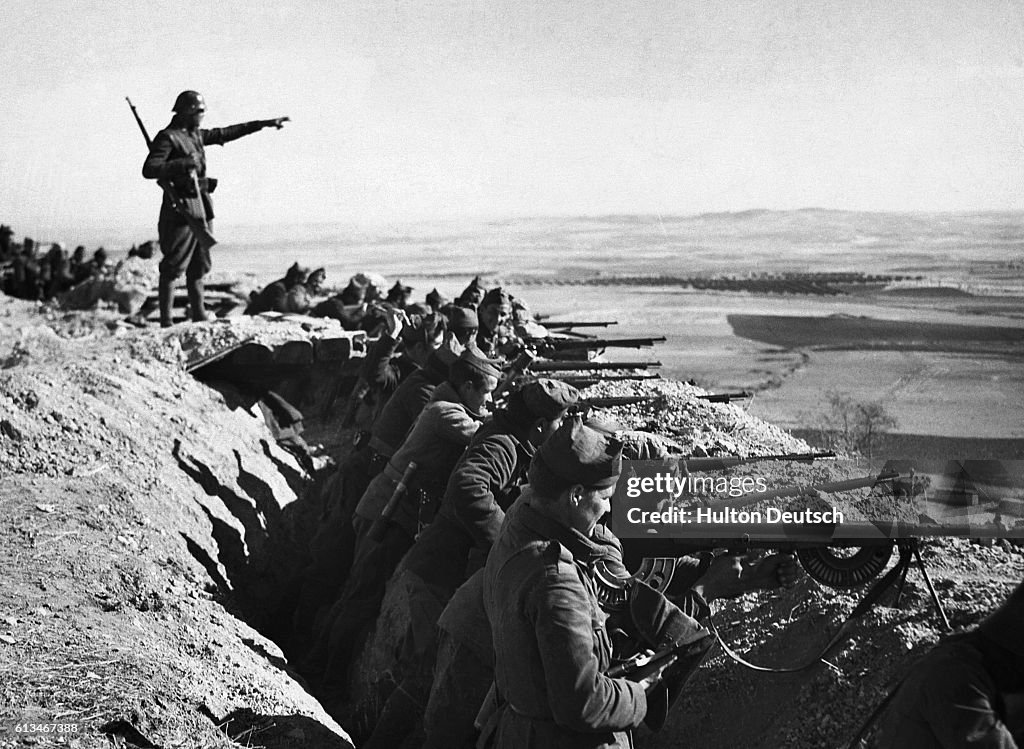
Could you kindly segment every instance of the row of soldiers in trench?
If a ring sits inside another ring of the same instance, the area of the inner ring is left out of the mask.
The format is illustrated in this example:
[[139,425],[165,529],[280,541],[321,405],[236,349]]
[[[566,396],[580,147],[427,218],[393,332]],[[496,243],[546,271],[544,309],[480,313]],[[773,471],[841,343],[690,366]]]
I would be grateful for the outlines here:
[[[558,379],[521,379],[506,393],[507,362],[495,357],[495,331],[514,317],[513,300],[501,289],[484,290],[476,279],[454,309],[475,314],[480,330],[455,328],[444,315],[406,315],[397,304],[383,307],[384,329],[361,371],[375,415],[338,472],[297,589],[292,638],[301,668],[322,700],[365,747],[471,747],[479,740],[491,747],[631,746],[631,732],[644,723],[657,730],[715,641],[708,627],[711,602],[753,590],[793,586],[801,573],[790,554],[770,554],[757,560],[707,553],[674,559],[668,584],[653,587],[625,569],[620,541],[602,524],[625,459],[662,459],[670,448],[656,435],[629,430],[597,412],[580,413],[580,392]],[[1024,584],[972,637],[967,659],[978,657],[986,671],[952,669],[944,681],[934,677],[951,662],[944,656],[923,661],[927,681],[958,701],[919,700],[920,690],[900,690],[880,722],[879,746],[934,745],[955,736],[987,736],[998,746],[1015,746],[1003,707],[1008,690],[1024,690]],[[677,654],[660,668],[630,672],[621,664],[640,652],[663,652],[669,647]]]
[[523,342],[516,339],[516,330],[522,333],[533,324],[530,310],[523,302],[498,288],[487,291],[477,276],[454,301],[449,301],[436,288],[427,293],[423,302],[411,302],[413,288],[398,281],[385,291],[383,278],[360,273],[353,276],[342,291],[318,302],[327,275],[323,267],[310,271],[294,263],[283,276],[253,294],[244,313],[253,315],[265,312],[295,313],[338,319],[346,329],[371,331],[382,326],[387,309],[400,309],[412,320],[434,315],[443,318],[447,327],[463,346],[475,336],[477,346],[490,355],[507,353]]
[[[579,392],[555,379],[526,379],[493,404],[493,394],[503,380],[502,361],[478,346],[491,344],[492,323],[512,318],[512,301],[502,289],[480,290],[476,334],[461,344],[440,315],[409,316],[395,306],[384,307],[385,329],[365,361],[362,374],[376,400],[375,418],[340,468],[301,578],[292,636],[305,676],[364,747],[472,747],[483,729],[496,746],[625,746],[630,731],[646,720],[656,727],[714,641],[704,623],[713,599],[795,582],[798,568],[790,555],[771,555],[752,565],[734,556],[681,557],[675,564],[672,585],[664,592],[628,578],[618,541],[602,524],[624,457],[651,458],[666,454],[663,441],[578,412]],[[634,680],[608,675],[614,658],[669,645],[680,645],[681,654],[672,667]],[[609,615],[602,607],[602,585],[622,586],[625,606]],[[367,663],[388,653],[387,662]],[[478,291],[459,297],[466,304]]]
[[[40,301],[45,301],[55,298],[78,284],[106,273],[111,267],[106,250],[101,246],[88,258],[85,246],[79,245],[70,254],[61,243],[53,243],[45,250],[30,237],[25,237],[21,243],[12,242],[13,231],[6,225],[0,225],[0,289],[7,295],[19,298]],[[129,255],[152,253],[152,242],[140,248],[132,248]]]

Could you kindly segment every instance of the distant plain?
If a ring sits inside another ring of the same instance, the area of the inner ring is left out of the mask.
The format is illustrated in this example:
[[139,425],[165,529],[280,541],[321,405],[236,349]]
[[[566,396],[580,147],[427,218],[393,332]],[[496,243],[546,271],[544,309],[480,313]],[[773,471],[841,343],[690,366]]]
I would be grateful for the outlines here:
[[[491,286],[499,283],[527,301],[534,312],[561,319],[619,321],[603,333],[609,337],[664,335],[668,340],[650,351],[613,350],[608,358],[659,360],[662,375],[695,380],[717,390],[755,389],[749,411],[788,428],[812,427],[820,416],[828,390],[842,391],[861,401],[879,401],[897,418],[899,433],[956,438],[1024,438],[1024,213],[911,214],[864,213],[807,209],[679,216],[517,219],[508,221],[421,224],[365,230],[339,225],[238,229],[223,237],[214,262],[219,274],[250,273],[263,282],[279,276],[292,261],[328,270],[328,283],[340,287],[357,271],[375,272],[413,286],[417,301],[434,287],[451,298],[476,274]],[[836,296],[693,290],[686,279],[839,272],[902,277],[900,281],[845,284]],[[818,319],[831,317],[840,324],[822,330]]]

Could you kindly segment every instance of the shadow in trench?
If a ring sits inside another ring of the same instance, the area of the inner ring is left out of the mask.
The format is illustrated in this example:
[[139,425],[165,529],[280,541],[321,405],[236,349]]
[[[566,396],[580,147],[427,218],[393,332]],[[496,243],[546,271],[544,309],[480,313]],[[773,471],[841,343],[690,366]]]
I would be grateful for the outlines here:
[[236,709],[222,717],[217,717],[204,705],[199,709],[230,740],[242,746],[260,746],[269,749],[294,749],[313,746],[319,749],[350,749],[351,744],[341,736],[315,720],[301,714],[285,715],[264,715],[248,708]]
[[184,532],[179,533],[185,541],[188,550],[191,555],[205,570],[219,590],[223,592],[227,592],[231,590],[231,585],[221,574],[217,564],[209,555],[206,550]]
[[261,438],[260,443],[265,455],[270,461],[274,463],[279,473],[280,473],[296,496],[302,496],[306,486],[306,479],[303,473],[297,470],[273,454],[270,444],[267,440]]

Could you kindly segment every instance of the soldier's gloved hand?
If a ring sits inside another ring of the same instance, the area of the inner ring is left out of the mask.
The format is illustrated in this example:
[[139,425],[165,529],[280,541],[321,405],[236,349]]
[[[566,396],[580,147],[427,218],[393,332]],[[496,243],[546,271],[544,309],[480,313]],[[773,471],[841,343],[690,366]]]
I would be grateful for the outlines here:
[[279,130],[283,128],[283,123],[290,121],[290,117],[286,116],[263,121],[262,124],[263,127],[274,127]]

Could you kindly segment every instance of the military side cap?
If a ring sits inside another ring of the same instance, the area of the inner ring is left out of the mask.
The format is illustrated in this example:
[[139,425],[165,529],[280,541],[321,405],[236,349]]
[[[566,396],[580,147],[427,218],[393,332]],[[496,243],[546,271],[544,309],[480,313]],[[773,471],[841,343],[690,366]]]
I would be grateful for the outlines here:
[[1019,656],[1024,656],[1024,583],[1020,583],[1006,602],[981,622],[978,629],[985,637],[1006,649]]
[[549,487],[553,484],[565,488],[578,484],[591,489],[605,488],[615,484],[621,472],[622,464],[621,452],[623,444],[614,438],[585,426],[580,419],[574,418],[564,422],[560,428],[541,445],[533,459],[530,470],[530,484],[538,478],[540,484]]
[[451,305],[447,310],[447,316],[449,320],[449,327],[453,330],[475,330],[479,328],[478,316],[475,310]]
[[479,306],[498,305],[506,305],[511,306],[511,296],[500,287],[496,287],[488,291],[483,297]]
[[477,293],[481,294],[484,292],[479,276],[476,276],[467,286],[460,295],[460,297],[465,297]]
[[459,360],[471,368],[485,375],[488,375],[500,379],[502,374],[498,361],[487,358],[477,346],[468,346],[459,357]]
[[555,419],[568,408],[576,404],[579,399],[579,391],[568,383],[546,378],[528,382],[521,387],[521,396],[525,405],[534,416],[547,419]]
[[343,304],[358,304],[364,299],[366,292],[366,286],[357,284],[354,280],[350,280],[348,284],[339,295]]
[[426,296],[425,300],[428,305],[437,308],[444,306],[448,301],[435,287]]

